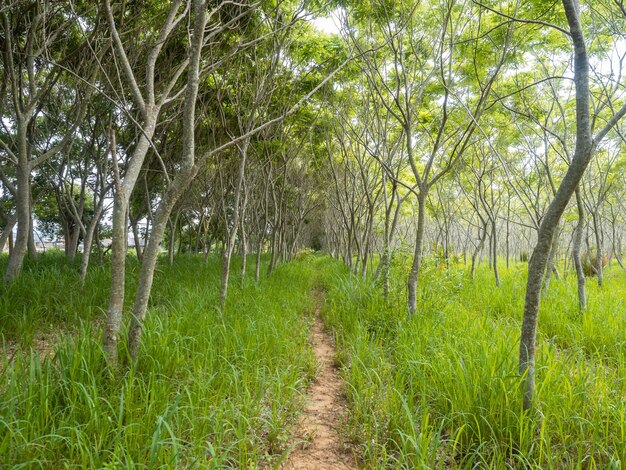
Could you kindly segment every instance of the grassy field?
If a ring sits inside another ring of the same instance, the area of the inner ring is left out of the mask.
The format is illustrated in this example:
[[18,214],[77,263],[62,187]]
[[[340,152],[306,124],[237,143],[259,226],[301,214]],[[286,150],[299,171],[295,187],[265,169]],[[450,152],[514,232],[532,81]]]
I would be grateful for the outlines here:
[[[232,283],[227,311],[222,315],[217,309],[219,282],[219,263],[212,259],[207,267],[201,259],[178,258],[172,268],[166,263],[159,265],[140,359],[137,368],[110,373],[104,365],[100,326],[108,298],[108,266],[94,266],[82,291],[76,269],[67,266],[62,256],[45,256],[28,266],[23,276],[0,297],[0,326],[9,356],[5,354],[0,363],[0,468],[197,468],[252,467],[277,459],[285,449],[291,425],[301,406],[303,389],[315,373],[315,362],[307,341],[314,263],[307,259],[283,266],[257,286],[250,280],[241,291],[238,281]],[[139,265],[129,257],[128,302],[134,290],[133,279]]]
[[420,468],[620,468],[626,460],[626,389],[624,308],[626,299],[626,273],[614,267],[607,272],[605,287],[599,290],[594,279],[588,279],[589,306],[585,314],[578,313],[574,274],[561,281],[554,280],[544,298],[539,323],[536,409],[533,415],[523,413],[517,365],[526,265],[520,263],[502,271],[502,287],[497,288],[487,267],[480,268],[473,282],[467,269],[461,266],[446,270],[428,263],[423,270],[417,315],[407,320],[405,293],[407,260],[400,258],[393,265],[391,298],[386,303],[378,286],[349,275],[339,264],[327,261],[324,276],[326,295],[325,317],[336,333],[351,412],[345,433],[360,447],[365,467]]
[[[0,323],[5,353],[0,362],[0,466],[14,468],[253,468],[278,462],[288,446],[292,425],[302,406],[302,393],[315,373],[315,359],[307,341],[314,288],[322,285],[326,290],[323,313],[338,342],[337,362],[345,379],[349,410],[343,433],[359,450],[364,468],[620,468],[626,460],[626,393],[624,308],[626,299],[626,273],[615,266],[608,270],[603,290],[589,278],[589,309],[581,314],[577,308],[573,275],[553,282],[543,301],[540,321],[536,409],[533,414],[523,413],[517,363],[526,264],[502,268],[502,286],[497,288],[486,266],[479,268],[473,282],[465,266],[443,269],[427,262],[423,269],[417,316],[407,319],[404,282],[409,260],[399,257],[393,263],[390,299],[383,299],[379,285],[350,275],[340,263],[327,257],[306,256],[280,268],[258,284],[233,282],[226,313],[218,312],[219,261],[179,257],[173,266],[159,264],[140,360],[135,368],[113,372],[104,367],[100,325],[108,299],[108,267],[94,265],[83,290],[75,269],[66,265],[63,256],[45,256],[29,265],[24,274],[0,299]],[[132,297],[137,261],[129,257],[128,302]]]

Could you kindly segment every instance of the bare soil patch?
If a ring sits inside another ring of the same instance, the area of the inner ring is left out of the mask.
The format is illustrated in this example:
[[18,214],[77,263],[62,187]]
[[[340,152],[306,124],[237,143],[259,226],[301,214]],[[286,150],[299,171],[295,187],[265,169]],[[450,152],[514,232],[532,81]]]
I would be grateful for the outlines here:
[[343,391],[343,384],[335,364],[335,347],[333,338],[325,329],[319,310],[324,297],[321,291],[317,297],[314,324],[312,330],[311,341],[319,366],[318,375],[308,389],[305,408],[299,423],[298,439],[301,443],[297,445],[280,468],[284,470],[331,470],[357,469],[357,458],[342,441],[339,431],[343,417],[347,412],[347,405]]

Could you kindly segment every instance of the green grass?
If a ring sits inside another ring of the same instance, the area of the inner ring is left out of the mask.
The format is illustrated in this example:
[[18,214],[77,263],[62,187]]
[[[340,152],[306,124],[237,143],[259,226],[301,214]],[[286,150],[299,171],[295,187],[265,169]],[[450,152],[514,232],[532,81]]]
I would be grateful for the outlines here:
[[[307,342],[314,289],[325,287],[324,314],[338,341],[337,359],[342,368],[350,410],[343,430],[358,448],[364,468],[621,468],[626,458],[626,393],[624,307],[626,300],[626,273],[615,267],[607,270],[605,288],[599,289],[592,278],[588,280],[589,308],[583,313],[578,312],[574,276],[554,281],[543,299],[538,338],[536,407],[534,414],[523,413],[517,364],[526,264],[501,267],[502,287],[497,288],[487,266],[480,266],[473,282],[465,266],[443,269],[428,260],[422,270],[417,316],[407,318],[405,282],[409,259],[398,255],[392,266],[390,299],[384,301],[380,286],[349,274],[341,264],[329,258],[306,256],[280,268],[256,286],[250,277],[242,287],[235,273],[225,314],[218,312],[219,261],[182,256],[171,266],[162,262],[158,267],[140,358],[135,368],[113,372],[104,367],[101,325],[108,298],[109,266],[94,264],[82,291],[75,267],[67,266],[62,255],[47,255],[28,263],[23,275],[0,298],[0,330],[5,345],[18,349],[12,360],[4,356],[0,361],[0,467],[20,468],[253,468],[277,462],[285,451],[292,426],[302,404],[302,393],[315,372],[315,359]],[[131,303],[138,263],[129,256],[127,302]],[[40,335],[57,344],[54,354],[39,357]]]
[[[291,426],[301,406],[303,389],[315,373],[315,360],[307,342],[312,289],[316,263],[311,257],[283,266],[257,286],[250,279],[241,291],[238,282],[232,282],[228,308],[222,316],[216,308],[219,292],[219,263],[212,259],[207,267],[200,258],[180,257],[173,266],[159,264],[140,358],[135,368],[113,373],[104,366],[100,324],[107,304],[109,275],[107,266],[93,266],[83,292],[75,268],[66,266],[62,256],[46,256],[32,263],[14,285],[0,297],[0,323],[6,343],[20,337],[19,350],[10,363],[4,356],[0,363],[0,467],[23,468],[253,468],[262,463],[276,460],[285,449]],[[41,331],[63,333],[53,355],[40,359],[38,352],[28,347]],[[127,301],[131,301],[137,265],[130,257]]]
[[620,468],[626,458],[626,378],[624,368],[624,303],[626,299],[625,272],[609,269],[603,290],[588,280],[589,308],[582,316],[576,306],[574,276],[553,282],[542,304],[538,342],[536,411],[532,416],[522,411],[517,362],[526,265],[519,264],[502,270],[502,288],[497,288],[487,267],[480,267],[473,283],[466,268],[458,266],[446,271],[428,263],[423,268],[417,316],[407,319],[404,287],[408,260],[400,258],[394,264],[389,302],[385,302],[378,287],[348,274],[338,263],[328,261],[325,271],[326,303],[324,311],[337,336],[351,413],[345,431],[360,447],[366,468]]

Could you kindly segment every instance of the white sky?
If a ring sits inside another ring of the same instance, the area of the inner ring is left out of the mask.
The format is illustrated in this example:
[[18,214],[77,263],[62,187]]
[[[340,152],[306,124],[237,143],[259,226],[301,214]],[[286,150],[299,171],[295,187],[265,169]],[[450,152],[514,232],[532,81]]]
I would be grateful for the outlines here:
[[321,17],[313,19],[311,22],[317,29],[324,32],[328,34],[339,34],[339,22],[333,13],[332,17]]

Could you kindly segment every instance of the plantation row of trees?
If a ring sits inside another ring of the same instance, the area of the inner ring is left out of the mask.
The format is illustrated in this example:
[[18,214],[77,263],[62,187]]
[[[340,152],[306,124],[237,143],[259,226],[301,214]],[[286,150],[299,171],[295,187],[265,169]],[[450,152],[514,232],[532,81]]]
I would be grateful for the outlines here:
[[[328,154],[334,185],[328,193],[329,208],[325,215],[330,252],[343,258],[355,273],[366,274],[374,251],[381,255],[374,272],[388,292],[389,261],[394,249],[409,244],[413,261],[407,278],[409,314],[416,313],[420,267],[427,250],[447,264],[454,255],[472,265],[472,276],[478,256],[487,255],[499,287],[498,258],[530,260],[520,351],[520,373],[526,377],[525,406],[530,408],[534,384],[534,358],[540,293],[558,273],[563,259],[577,272],[580,309],[586,307],[585,274],[595,274],[602,286],[602,267],[610,256],[622,263],[621,245],[624,232],[623,128],[619,121],[625,112],[622,87],[624,11],[621,2],[562,2],[562,9],[540,2],[501,2],[486,3],[474,2],[401,2],[361,2],[343,10],[341,31],[346,47],[359,53],[355,61],[360,73],[342,83],[341,92],[328,101],[335,111],[327,138]],[[380,46],[367,50],[372,43]]]
[[[391,2],[383,0],[322,2],[173,0],[169,2],[14,1],[0,6],[2,62],[0,73],[0,159],[2,246],[9,245],[9,263],[3,279],[8,288],[35,250],[36,224],[58,224],[70,263],[82,245],[80,273],[84,280],[92,251],[102,250],[101,239],[111,238],[111,287],[104,342],[111,364],[116,364],[124,307],[128,232],[132,234],[141,267],[130,319],[129,350],[133,359],[138,352],[158,255],[165,241],[171,263],[176,249],[200,253],[218,252],[223,259],[220,308],[225,308],[233,253],[242,254],[242,280],[247,271],[246,254],[256,253],[255,278],[259,278],[261,252],[270,252],[270,270],[305,246],[327,249],[361,275],[375,274],[387,293],[392,252],[405,245],[413,254],[407,278],[407,306],[415,315],[421,263],[429,248],[447,264],[455,255],[473,266],[486,255],[499,285],[498,258],[530,260],[520,355],[520,373],[527,377],[526,406],[531,406],[537,317],[542,286],[559,273],[560,260],[567,260],[577,272],[580,308],[586,307],[584,258],[601,285],[603,258],[612,256],[620,262],[625,225],[623,168],[623,36],[626,8],[620,0],[577,2],[444,0]],[[322,15],[334,15],[339,34],[322,34],[307,20]]]
[[9,263],[4,276],[6,286],[19,274],[27,255],[34,256],[37,232],[57,228],[63,235],[66,254],[71,263],[82,244],[81,276],[84,281],[92,251],[108,249],[100,240],[110,238],[112,282],[104,343],[112,363],[116,363],[125,292],[125,265],[129,230],[142,266],[135,298],[129,340],[131,355],[137,354],[157,257],[167,233],[170,261],[176,248],[197,252],[219,251],[223,259],[221,307],[225,304],[233,252],[256,251],[256,279],[260,270],[259,256],[264,250],[271,253],[270,270],[319,237],[311,221],[321,209],[313,147],[322,145],[309,130],[319,112],[308,99],[328,83],[340,59],[333,55],[333,39],[315,37],[311,25],[305,21],[317,7],[293,2],[256,3],[188,1],[126,3],[22,0],[1,6],[3,66],[0,75],[2,216],[3,228],[1,246],[9,245]]

